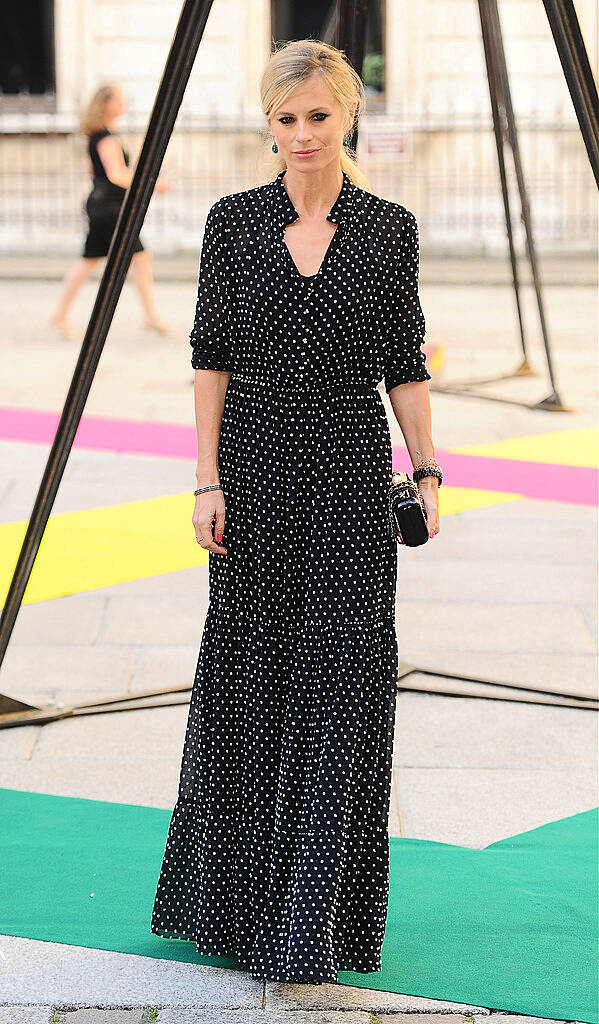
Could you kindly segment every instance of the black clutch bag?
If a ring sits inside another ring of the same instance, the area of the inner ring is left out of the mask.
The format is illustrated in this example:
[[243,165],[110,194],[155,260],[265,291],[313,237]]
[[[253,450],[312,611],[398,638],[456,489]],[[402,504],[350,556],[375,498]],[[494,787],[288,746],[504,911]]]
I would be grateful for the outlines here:
[[[426,516],[426,509],[419,488],[403,470],[392,473],[392,478],[388,493],[388,513],[390,534],[400,543],[404,543],[409,546],[418,546],[426,542],[429,538]],[[396,535],[401,531],[401,539]]]

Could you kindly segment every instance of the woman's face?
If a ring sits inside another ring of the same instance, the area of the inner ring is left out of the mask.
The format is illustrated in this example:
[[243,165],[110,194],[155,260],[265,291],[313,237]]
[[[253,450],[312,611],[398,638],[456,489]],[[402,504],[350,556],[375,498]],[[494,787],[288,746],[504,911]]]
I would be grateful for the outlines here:
[[[349,127],[343,108],[333,96],[329,88],[318,75],[313,75],[289,95],[280,108],[271,114],[269,124],[280,152],[288,168],[312,170],[320,170],[332,161],[338,161],[342,149],[344,136]],[[300,155],[307,150],[310,155]]]
[[105,104],[105,113],[107,118],[112,119],[121,115],[125,108],[124,95],[120,87],[116,87]]

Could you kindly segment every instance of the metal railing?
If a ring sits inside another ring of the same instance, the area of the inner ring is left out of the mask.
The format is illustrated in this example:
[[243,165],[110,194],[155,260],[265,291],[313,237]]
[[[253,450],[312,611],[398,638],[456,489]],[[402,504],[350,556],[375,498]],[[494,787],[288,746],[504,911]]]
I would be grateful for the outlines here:
[[[450,110],[393,116],[364,116],[360,126],[358,157],[375,193],[404,204],[418,216],[422,249],[482,254],[505,251],[505,227],[490,114],[486,109],[466,118]],[[87,139],[74,131],[76,118],[28,107],[25,98],[19,111],[0,109],[0,252],[76,252],[88,227],[83,205],[91,187],[91,179],[84,169]],[[263,122],[241,110],[229,119],[210,113],[201,119],[182,108],[165,156],[162,172],[172,179],[171,191],[153,197],[141,234],[154,250],[165,253],[199,250],[206,213],[215,197],[259,184],[269,141]],[[597,191],[574,114],[558,108],[551,117],[534,112],[517,120],[535,234],[540,249],[594,252],[598,221]],[[145,131],[148,115],[129,109],[119,126],[118,133],[134,164]],[[515,234],[519,238],[519,199],[514,188]]]

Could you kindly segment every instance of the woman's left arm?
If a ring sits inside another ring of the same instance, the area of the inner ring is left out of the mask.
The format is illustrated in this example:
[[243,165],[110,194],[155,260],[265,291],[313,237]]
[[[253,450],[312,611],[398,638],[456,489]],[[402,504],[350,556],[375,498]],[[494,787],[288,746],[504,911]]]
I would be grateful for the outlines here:
[[[429,389],[427,381],[414,381],[395,386],[388,394],[396,418],[405,440],[412,463],[415,468],[423,462],[434,457]],[[439,517],[438,492],[439,480],[433,476],[426,476],[421,479],[418,484],[427,513],[427,524],[430,537],[439,533],[440,528]]]
[[[427,370],[423,346],[426,330],[426,324],[419,297],[419,235],[417,222],[413,213],[403,207],[402,226],[397,255],[397,273],[394,280],[387,348],[385,358],[385,385],[395,416],[403,434],[414,468],[429,459],[434,459],[434,448],[432,436],[430,397],[428,383],[431,377]],[[431,537],[439,533],[438,478],[426,475],[418,484],[427,512],[427,526]]]

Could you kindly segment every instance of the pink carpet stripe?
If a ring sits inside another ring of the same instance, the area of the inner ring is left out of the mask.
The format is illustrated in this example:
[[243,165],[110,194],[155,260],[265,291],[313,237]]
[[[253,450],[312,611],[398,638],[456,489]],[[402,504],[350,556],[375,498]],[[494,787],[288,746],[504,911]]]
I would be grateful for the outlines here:
[[[197,453],[196,428],[185,425],[83,415],[74,440],[74,446],[99,450],[195,459]],[[20,408],[0,407],[0,438],[51,444],[60,418],[59,413]]]
[[[502,491],[540,500],[552,500],[594,506],[598,505],[599,473],[594,468],[522,461],[452,453],[448,450],[436,449],[436,456],[444,471],[444,483],[449,486]],[[196,460],[196,431],[195,426],[83,415],[73,445],[82,448]],[[31,409],[0,407],[0,439],[48,444],[52,442],[59,419],[59,413]],[[393,468],[411,470],[409,457],[405,447],[395,446],[393,452]]]
[[[532,499],[556,501],[585,505],[597,506],[599,474],[594,468],[495,458],[471,455],[455,454],[448,450],[436,449],[436,457],[443,470],[443,481],[446,485],[519,494]],[[408,471],[412,468],[406,448],[395,447],[393,453],[393,468]]]

